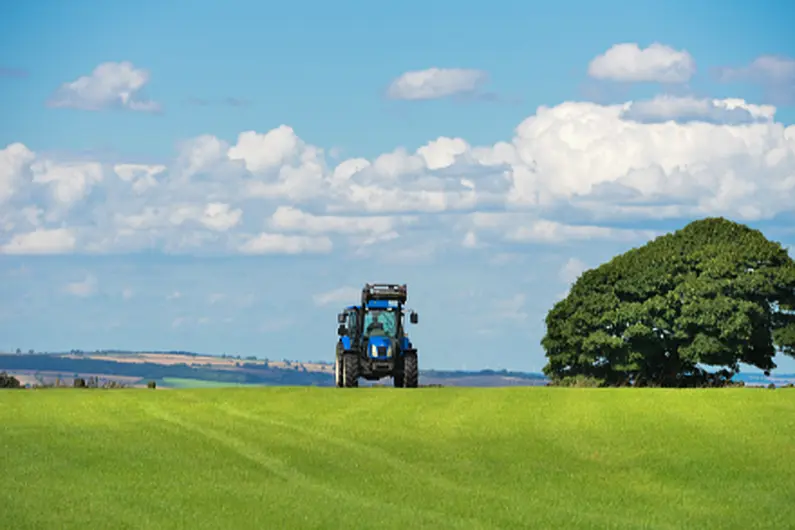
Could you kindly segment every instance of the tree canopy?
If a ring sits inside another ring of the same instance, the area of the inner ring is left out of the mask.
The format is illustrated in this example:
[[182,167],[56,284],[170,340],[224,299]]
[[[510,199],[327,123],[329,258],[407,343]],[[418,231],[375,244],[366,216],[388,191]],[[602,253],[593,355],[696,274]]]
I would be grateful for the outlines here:
[[795,263],[782,246],[765,238],[761,232],[723,218],[708,218],[693,222],[678,231],[664,235],[616,257],[596,268],[584,272],[571,287],[569,294],[551,309],[546,318],[547,333],[541,342],[548,360],[543,372],[556,384],[575,378],[591,378],[606,386],[620,385],[693,386],[716,381],[716,375],[702,366],[720,367],[717,378],[724,382],[737,372],[741,362],[768,372],[776,367],[773,360],[778,350],[795,358]]
[[21,388],[21,384],[19,380],[12,376],[8,374],[4,371],[5,372],[0,372],[0,388]]

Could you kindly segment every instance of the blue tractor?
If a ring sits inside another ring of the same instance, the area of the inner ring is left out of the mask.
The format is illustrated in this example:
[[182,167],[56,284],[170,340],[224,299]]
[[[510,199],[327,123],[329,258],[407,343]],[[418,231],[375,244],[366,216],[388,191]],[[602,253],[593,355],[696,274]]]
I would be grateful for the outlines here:
[[[395,387],[414,388],[418,386],[419,373],[417,352],[406,333],[404,307],[407,297],[407,285],[367,283],[362,290],[361,304],[347,307],[338,315],[338,341],[336,351],[335,378],[337,387],[358,387],[358,381],[360,377],[373,381],[392,376]],[[412,310],[409,315],[409,323],[418,324],[418,314]]]

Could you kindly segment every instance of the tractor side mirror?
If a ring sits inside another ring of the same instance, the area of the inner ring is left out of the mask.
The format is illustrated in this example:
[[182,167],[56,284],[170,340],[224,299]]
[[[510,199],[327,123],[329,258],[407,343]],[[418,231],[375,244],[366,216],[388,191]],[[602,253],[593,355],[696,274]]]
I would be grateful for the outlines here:
[[410,314],[410,323],[413,324],[417,324],[418,322],[418,315],[416,312],[412,311]]
[[337,315],[337,320],[339,324],[344,324],[346,320],[346,315],[343,313],[341,313]]
[[344,325],[340,325],[338,328],[337,332],[339,336],[342,336],[347,335],[347,330],[345,326]]

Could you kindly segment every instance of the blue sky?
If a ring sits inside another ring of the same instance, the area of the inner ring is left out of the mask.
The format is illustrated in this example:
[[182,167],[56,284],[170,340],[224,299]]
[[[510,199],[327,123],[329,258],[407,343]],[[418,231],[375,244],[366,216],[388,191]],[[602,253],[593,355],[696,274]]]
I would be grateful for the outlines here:
[[[75,348],[180,349],[304,360],[332,358],[338,308],[355,300],[364,281],[404,281],[422,320],[413,332],[424,367],[541,370],[543,316],[581,270],[704,215],[724,215],[757,227],[785,245],[795,245],[795,41],[787,24],[795,15],[791,2],[708,2],[396,3],[367,7],[355,2],[303,2],[275,5],[252,2],[28,2],[0,7],[0,348],[68,349]],[[784,359],[780,369],[795,370],[795,361]]]

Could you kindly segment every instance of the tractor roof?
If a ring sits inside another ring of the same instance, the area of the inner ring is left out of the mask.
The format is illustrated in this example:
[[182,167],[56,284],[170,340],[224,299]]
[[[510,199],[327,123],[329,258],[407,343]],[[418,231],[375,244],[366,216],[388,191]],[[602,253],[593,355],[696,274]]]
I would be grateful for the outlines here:
[[404,284],[372,284],[366,283],[362,291],[362,305],[365,305],[372,301],[396,301],[400,303],[405,303],[407,298],[407,286]]

